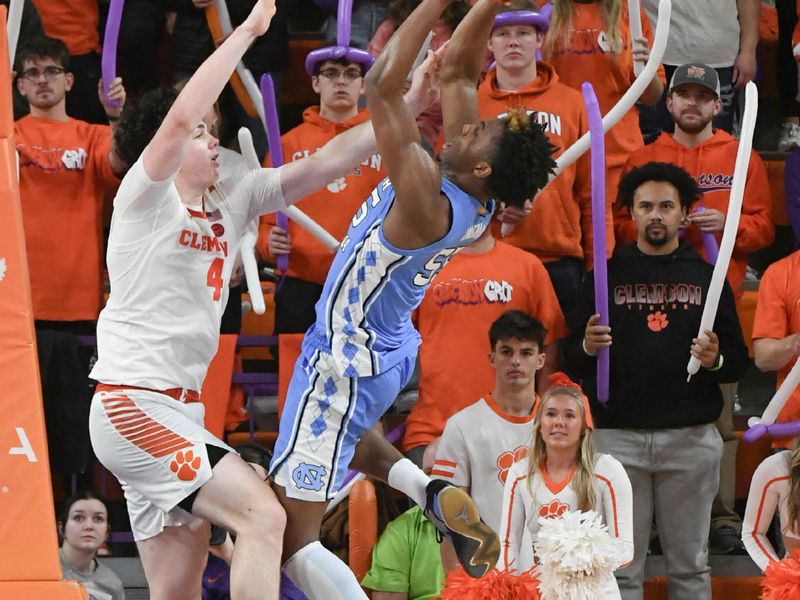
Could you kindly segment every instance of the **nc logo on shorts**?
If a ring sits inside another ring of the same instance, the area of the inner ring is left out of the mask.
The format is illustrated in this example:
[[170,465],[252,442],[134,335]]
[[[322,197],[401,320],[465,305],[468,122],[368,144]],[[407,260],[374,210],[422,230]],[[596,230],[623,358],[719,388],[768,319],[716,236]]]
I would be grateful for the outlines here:
[[310,465],[305,463],[301,463],[292,471],[292,479],[296,487],[303,490],[320,491],[325,484],[324,479],[327,474],[325,467],[317,465]]

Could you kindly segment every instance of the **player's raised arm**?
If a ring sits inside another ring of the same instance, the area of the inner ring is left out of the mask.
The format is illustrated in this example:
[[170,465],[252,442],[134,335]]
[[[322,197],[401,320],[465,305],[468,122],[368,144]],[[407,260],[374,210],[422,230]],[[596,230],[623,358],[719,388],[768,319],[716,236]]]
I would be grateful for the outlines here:
[[[371,120],[351,128],[330,140],[314,154],[299,160],[286,163],[280,167],[281,185],[285,202],[290,205],[347,173],[376,151],[376,139]],[[436,55],[430,54],[423,63],[415,69],[410,89],[405,93],[403,100],[413,119],[438,99],[438,71],[444,48],[440,48]]]
[[144,169],[148,176],[155,181],[164,180],[179,169],[189,144],[204,115],[209,111],[226,84],[236,65],[255,39],[266,32],[276,9],[274,0],[259,0],[245,21],[237,27],[219,48],[203,62],[187,83],[170,109],[152,140],[143,153]]
[[455,137],[461,134],[464,125],[478,122],[477,85],[486,56],[487,42],[496,16],[503,4],[498,0],[479,0],[470,10],[455,30],[450,40],[440,75],[441,96],[445,142],[450,142]]
[[393,35],[366,77],[367,105],[371,113],[378,147],[395,191],[399,206],[410,205],[425,210],[439,199],[441,179],[438,167],[420,144],[420,136],[414,116],[403,101],[403,87],[415,59],[426,37],[444,9],[449,4],[449,0],[423,0]]

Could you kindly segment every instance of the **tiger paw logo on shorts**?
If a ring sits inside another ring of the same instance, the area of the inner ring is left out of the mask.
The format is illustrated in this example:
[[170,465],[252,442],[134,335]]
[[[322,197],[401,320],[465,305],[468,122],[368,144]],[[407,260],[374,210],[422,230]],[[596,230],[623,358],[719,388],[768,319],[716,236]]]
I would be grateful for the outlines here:
[[561,517],[565,512],[569,511],[569,505],[562,503],[556,498],[549,503],[541,506],[538,511],[538,516],[550,519]]
[[655,332],[659,332],[663,330],[668,326],[669,322],[666,314],[660,311],[655,312],[647,315],[647,325],[650,330]]
[[194,456],[193,450],[187,450],[186,452],[182,451],[178,451],[170,464],[170,470],[175,473],[180,480],[185,481],[192,481],[196,477],[202,462],[200,456]]
[[505,485],[509,469],[516,463],[526,458],[528,454],[528,447],[524,445],[520,445],[512,451],[507,451],[498,456],[496,463],[498,468],[498,478],[502,485]]

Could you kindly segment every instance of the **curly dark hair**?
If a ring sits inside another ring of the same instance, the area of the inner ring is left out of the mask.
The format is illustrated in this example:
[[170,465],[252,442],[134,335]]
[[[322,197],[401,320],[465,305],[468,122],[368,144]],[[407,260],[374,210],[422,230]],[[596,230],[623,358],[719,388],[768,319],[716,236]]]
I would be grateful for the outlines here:
[[502,119],[505,126],[496,150],[490,162],[492,169],[486,183],[489,193],[497,200],[512,206],[521,207],[548,183],[550,174],[554,172],[556,164],[552,157],[556,147],[552,145],[542,125],[534,122],[524,110],[509,110],[508,115]]
[[66,72],[70,72],[70,56],[67,48],[63,41],[57,38],[42,36],[37,36],[20,45],[15,57],[14,69],[18,75],[22,73],[24,62],[38,59],[49,58],[62,67]]
[[117,154],[129,166],[133,165],[138,159],[145,147],[149,144],[178,95],[178,92],[171,88],[157,88],[142,95],[137,101],[126,103],[121,114],[114,136],[114,142]]
[[670,183],[677,190],[682,208],[687,209],[701,197],[697,181],[685,170],[671,163],[657,162],[649,162],[628,172],[620,180],[618,188],[617,202],[621,205],[632,209],[635,191],[643,184],[650,181]]
[[497,343],[502,340],[515,339],[522,341],[534,342],[541,353],[544,348],[547,330],[539,320],[520,310],[510,310],[505,312],[492,323],[489,330],[490,348],[494,351]]

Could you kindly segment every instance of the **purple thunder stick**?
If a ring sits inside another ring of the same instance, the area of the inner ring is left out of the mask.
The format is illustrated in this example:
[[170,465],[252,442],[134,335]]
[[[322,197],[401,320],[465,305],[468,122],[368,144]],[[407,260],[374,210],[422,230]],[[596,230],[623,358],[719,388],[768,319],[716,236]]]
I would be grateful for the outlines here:
[[[268,143],[272,167],[277,168],[283,164],[280,130],[274,85],[271,75],[268,73],[263,75],[260,80],[260,90],[262,95]],[[288,267],[288,253],[277,257],[276,265],[284,274]],[[288,231],[288,218],[284,212],[277,212],[277,226]]]
[[123,8],[124,4],[124,0],[111,0],[106,25],[103,43],[101,59],[101,71],[103,83],[103,93],[109,106],[115,108],[119,105],[119,101],[115,100],[109,100],[108,95],[111,84],[116,77],[116,64],[117,46]]

